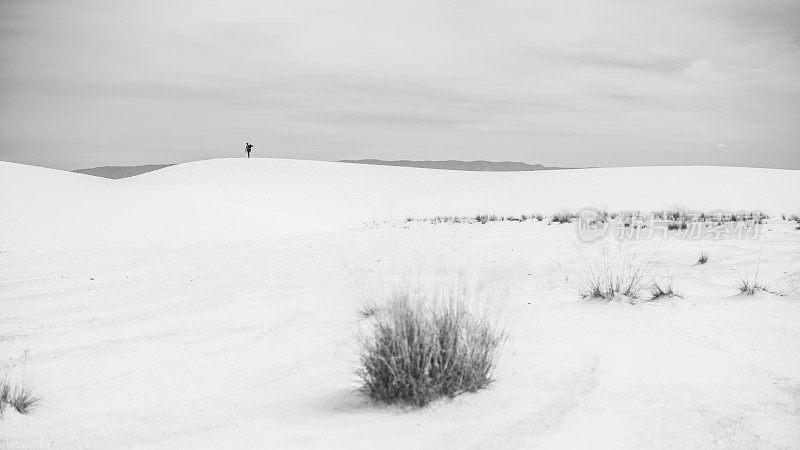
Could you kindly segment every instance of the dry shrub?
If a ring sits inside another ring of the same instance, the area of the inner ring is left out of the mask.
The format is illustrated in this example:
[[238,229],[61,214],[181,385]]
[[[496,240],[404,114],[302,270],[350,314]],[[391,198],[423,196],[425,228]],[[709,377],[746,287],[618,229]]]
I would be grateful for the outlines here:
[[2,414],[7,404],[22,414],[28,414],[40,399],[32,394],[31,390],[25,387],[17,386],[13,387],[7,380],[2,380],[0,383],[0,414]]
[[367,330],[360,337],[360,369],[356,372],[362,382],[361,391],[372,399],[389,404],[396,403],[421,407],[441,397],[453,397],[466,392],[474,392],[491,384],[500,346],[505,339],[504,334],[485,310],[479,311],[472,306],[467,289],[422,289],[414,292],[402,291],[394,293],[373,316]]

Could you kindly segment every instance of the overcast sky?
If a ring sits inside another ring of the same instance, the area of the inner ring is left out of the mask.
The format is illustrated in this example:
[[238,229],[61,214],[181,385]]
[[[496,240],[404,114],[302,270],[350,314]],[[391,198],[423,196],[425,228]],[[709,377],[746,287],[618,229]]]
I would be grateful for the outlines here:
[[216,157],[242,156],[245,140],[255,144],[254,156],[332,160],[357,158],[412,159],[512,160],[561,166],[734,165],[800,169],[800,3],[796,0],[563,0],[541,1],[460,0],[254,0],[250,1],[82,0],[0,0],[0,160],[71,169],[94,166],[179,162]]

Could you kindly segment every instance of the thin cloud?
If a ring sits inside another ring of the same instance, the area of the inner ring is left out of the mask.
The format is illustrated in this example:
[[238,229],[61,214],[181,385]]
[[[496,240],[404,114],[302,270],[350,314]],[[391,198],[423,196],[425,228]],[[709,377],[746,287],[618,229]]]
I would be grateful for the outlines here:
[[[85,0],[80,9],[57,0],[0,1],[0,159],[65,167],[180,161],[225,154],[246,136],[276,156],[324,159],[410,159],[420,155],[438,159],[504,159],[564,166],[679,164],[727,164],[800,168],[794,143],[800,139],[800,94],[796,80],[800,78],[800,6],[791,0],[733,0],[650,2],[623,0],[530,1],[437,3],[421,0],[369,5],[356,0],[285,2],[238,0],[223,3],[187,2],[112,2]],[[726,152],[708,144],[708,136],[725,136]]]

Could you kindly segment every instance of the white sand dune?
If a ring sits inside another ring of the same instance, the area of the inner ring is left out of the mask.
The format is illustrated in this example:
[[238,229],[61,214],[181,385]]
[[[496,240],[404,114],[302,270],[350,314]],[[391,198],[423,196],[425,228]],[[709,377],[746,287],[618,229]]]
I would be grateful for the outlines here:
[[[155,183],[151,185],[99,178],[85,175],[10,163],[0,163],[0,221],[3,225],[3,231],[0,235],[0,250],[44,248],[87,247],[112,244],[134,246],[168,242],[172,244],[207,242],[216,242],[252,236],[279,236],[320,229],[307,221],[285,216],[284,212],[219,200],[217,194],[190,186],[165,188]],[[213,179],[213,163],[209,175]],[[241,186],[233,185],[231,191]]]
[[314,216],[360,219],[401,219],[407,215],[430,216],[441,214],[470,214],[483,211],[505,214],[516,214],[533,210],[575,209],[586,206],[607,206],[611,209],[653,209],[679,205],[689,208],[763,209],[779,211],[798,207],[794,194],[800,186],[798,171],[787,170],[715,167],[668,167],[585,169],[539,172],[503,173],[436,170],[379,166],[366,166],[326,162],[268,159],[219,159],[174,166],[123,181],[134,185],[185,188],[208,197],[251,206]]
[[442,214],[514,214],[586,207],[653,210],[679,206],[691,209],[759,209],[774,213],[797,209],[800,178],[797,171],[769,169],[702,167],[664,167],[593,169],[508,173],[467,172],[276,159],[217,159],[177,165],[123,180],[96,179],[77,174],[9,163],[0,163],[0,220],[4,225],[0,249],[82,246],[117,243],[171,242],[176,243],[262,238],[338,229],[371,220],[402,219],[409,216],[430,217]]
[[[0,448],[710,448],[797,448],[800,435],[800,239],[794,223],[772,216],[757,239],[686,240],[677,238],[586,244],[578,240],[573,226],[537,222],[433,225],[403,222],[402,218],[487,212],[501,214],[594,207],[649,210],[680,206],[692,209],[760,209],[770,213],[799,212],[800,172],[749,168],[659,167],[508,173],[459,172],[321,162],[262,159],[224,159],[181,164],[121,181],[0,162],[0,375],[31,387],[42,401],[29,416],[7,410],[0,422]],[[446,277],[467,272],[504,307],[509,337],[492,388],[411,411],[372,405],[357,394],[355,333],[360,324],[354,310],[363,294],[404,277]],[[652,260],[651,277],[673,277],[684,298],[634,305],[585,302],[575,294],[583,268],[607,251]],[[784,295],[737,296],[735,281],[753,273]],[[694,265],[700,250],[710,253],[707,265]]]

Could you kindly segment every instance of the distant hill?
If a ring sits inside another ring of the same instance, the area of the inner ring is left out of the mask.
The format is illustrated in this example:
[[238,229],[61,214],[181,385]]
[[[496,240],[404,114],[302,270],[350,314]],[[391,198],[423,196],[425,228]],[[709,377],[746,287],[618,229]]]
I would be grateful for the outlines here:
[[[446,160],[442,161],[424,161],[396,160],[392,161],[373,159],[363,159],[359,160],[342,160],[337,162],[349,163],[409,167],[450,170],[498,172],[529,171],[567,169],[560,167],[547,167],[540,164],[529,164],[522,162],[506,161],[498,162],[481,160],[473,161]],[[73,172],[113,179],[118,179],[130,177],[153,171],[174,165],[175,164],[153,164],[137,166],[104,166],[74,170]]]
[[161,165],[152,165],[130,166],[105,166],[74,170],[73,172],[113,179],[118,179],[130,177],[153,171],[174,165],[175,164],[165,164]]
[[497,162],[481,160],[473,161],[443,160],[445,161],[422,161],[400,160],[391,161],[372,159],[363,159],[359,160],[342,160],[338,162],[362,164],[380,165],[410,167],[451,170],[500,172],[523,171],[551,170],[566,169],[559,167],[547,167],[540,164],[529,164],[522,162],[507,161]]

